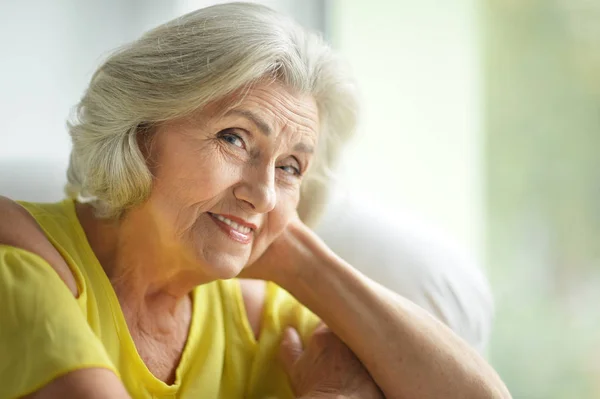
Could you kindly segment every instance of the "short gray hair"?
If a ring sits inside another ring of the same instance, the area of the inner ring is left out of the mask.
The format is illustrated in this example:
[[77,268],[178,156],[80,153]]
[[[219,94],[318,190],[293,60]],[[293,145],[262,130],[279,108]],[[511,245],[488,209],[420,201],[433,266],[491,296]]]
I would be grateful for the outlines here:
[[144,201],[151,191],[152,177],[138,144],[137,135],[157,123],[188,115],[210,103],[265,79],[275,79],[288,87],[313,96],[318,106],[320,121],[320,138],[315,160],[304,181],[298,210],[301,217],[307,223],[314,222],[322,210],[326,199],[329,172],[338,155],[340,144],[346,142],[355,130],[358,105],[355,85],[344,65],[318,35],[309,32],[291,20],[262,5],[247,3],[227,3],[194,11],[149,31],[137,40],[118,49],[96,71],[68,126],[73,144],[68,171],[67,196],[92,203],[99,217],[117,217],[127,209]]

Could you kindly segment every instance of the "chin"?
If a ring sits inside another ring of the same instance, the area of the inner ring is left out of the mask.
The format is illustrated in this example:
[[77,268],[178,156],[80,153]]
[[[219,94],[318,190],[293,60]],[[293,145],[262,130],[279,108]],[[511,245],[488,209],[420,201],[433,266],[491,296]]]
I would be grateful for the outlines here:
[[216,279],[230,279],[235,277],[241,273],[247,263],[247,259],[242,259],[226,254],[220,254],[211,259],[205,259],[201,262],[205,273],[210,276]]

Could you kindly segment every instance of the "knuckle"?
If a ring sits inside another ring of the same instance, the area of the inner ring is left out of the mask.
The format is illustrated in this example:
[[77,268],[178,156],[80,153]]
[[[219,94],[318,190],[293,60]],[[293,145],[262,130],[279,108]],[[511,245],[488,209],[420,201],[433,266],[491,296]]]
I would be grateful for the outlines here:
[[312,337],[310,343],[312,345],[319,349],[323,349],[330,348],[335,345],[339,342],[341,342],[337,336],[329,329],[324,329],[315,332]]

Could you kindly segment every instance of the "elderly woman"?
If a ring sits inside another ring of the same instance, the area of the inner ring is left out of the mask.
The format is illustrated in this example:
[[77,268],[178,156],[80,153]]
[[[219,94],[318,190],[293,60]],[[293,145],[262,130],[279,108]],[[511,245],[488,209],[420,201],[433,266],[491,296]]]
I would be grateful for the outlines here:
[[63,398],[265,398],[272,397],[505,398],[511,396],[492,369],[463,341],[421,309],[361,275],[326,247],[305,224],[315,219],[324,197],[324,177],[336,155],[335,147],[353,132],[356,111],[355,88],[326,44],[287,19],[262,6],[239,3],[208,7],[156,28],[115,53],[97,70],[69,128],[73,143],[67,189],[70,199],[54,204],[16,203],[4,198],[0,204],[0,354],[0,397]]

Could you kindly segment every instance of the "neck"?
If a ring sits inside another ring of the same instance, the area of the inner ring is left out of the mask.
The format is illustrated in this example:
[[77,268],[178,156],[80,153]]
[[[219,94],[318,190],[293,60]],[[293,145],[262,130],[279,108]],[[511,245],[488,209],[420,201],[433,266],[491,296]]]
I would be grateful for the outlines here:
[[112,284],[125,314],[126,313],[159,316],[152,319],[168,320],[172,318],[162,316],[175,316],[183,304],[189,304],[189,295],[196,286],[212,281],[200,272],[200,268],[193,261],[182,256],[183,251],[178,247],[162,240],[158,226],[148,217],[143,215],[144,209],[129,210],[125,217],[118,220],[110,219],[99,219],[94,216],[92,206],[85,204],[77,204],[77,214],[91,247]]

